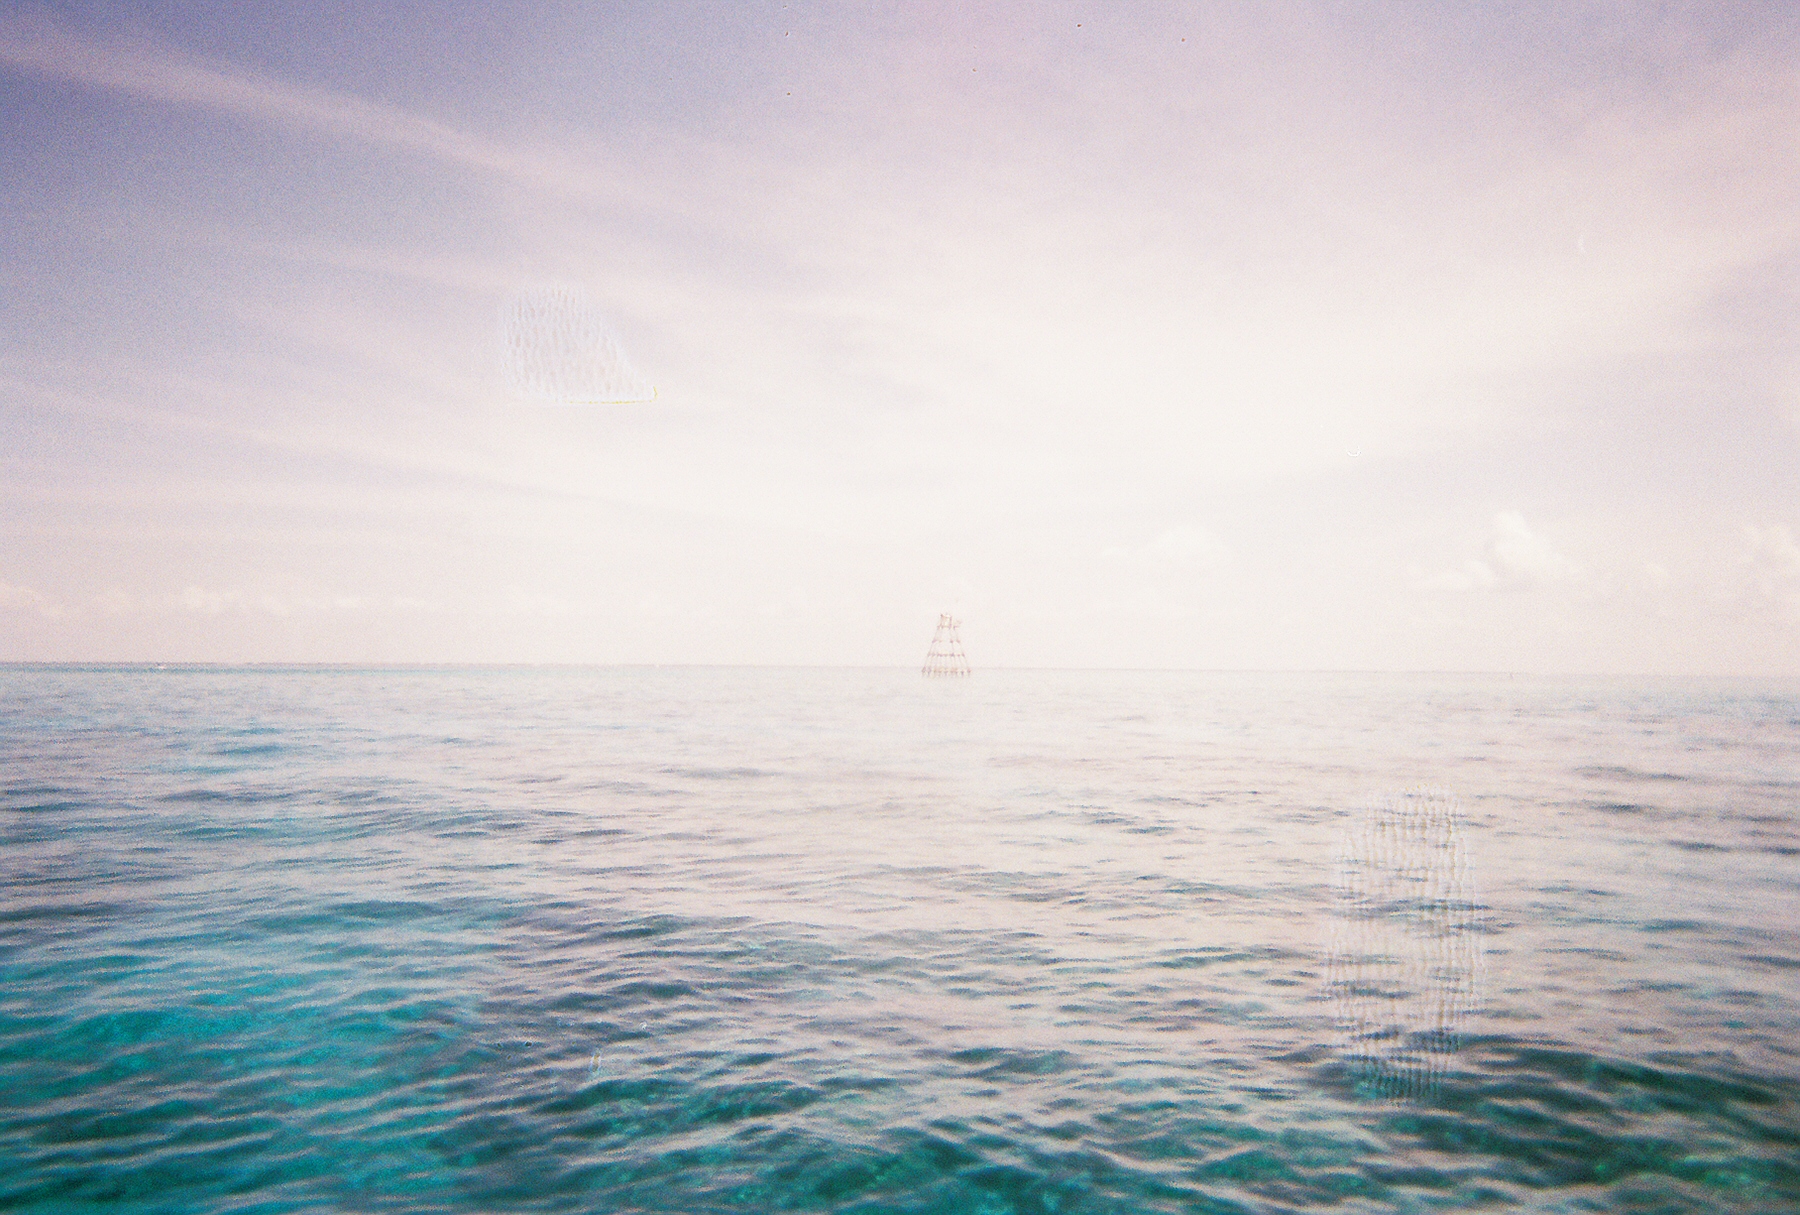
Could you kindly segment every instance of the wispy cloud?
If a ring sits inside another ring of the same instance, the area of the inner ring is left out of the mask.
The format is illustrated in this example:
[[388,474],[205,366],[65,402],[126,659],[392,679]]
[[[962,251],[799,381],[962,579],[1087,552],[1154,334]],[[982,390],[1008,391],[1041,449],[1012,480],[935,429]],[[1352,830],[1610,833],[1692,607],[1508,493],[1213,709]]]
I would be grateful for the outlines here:
[[6,610],[32,612],[53,620],[61,615],[59,607],[42,593],[31,587],[0,582],[0,611]]
[[304,593],[280,592],[241,586],[219,587],[189,585],[178,593],[145,597],[140,600],[117,594],[98,606],[115,614],[177,612],[208,617],[232,614],[256,614],[275,617],[330,613],[414,613],[438,610],[436,606],[424,601],[393,596],[320,592]]
[[164,102],[195,106],[305,132],[348,138],[361,143],[414,153],[451,165],[480,170],[532,186],[576,194],[617,197],[628,192],[629,178],[615,170],[547,148],[522,148],[392,106],[375,103],[341,92],[280,81],[246,71],[149,46],[107,46],[80,39],[46,20],[0,22],[0,63],[28,72]]
[[1151,571],[1204,569],[1218,567],[1231,557],[1230,549],[1212,533],[1198,527],[1183,525],[1165,530],[1152,539],[1138,545],[1109,547],[1101,553],[1106,560]]

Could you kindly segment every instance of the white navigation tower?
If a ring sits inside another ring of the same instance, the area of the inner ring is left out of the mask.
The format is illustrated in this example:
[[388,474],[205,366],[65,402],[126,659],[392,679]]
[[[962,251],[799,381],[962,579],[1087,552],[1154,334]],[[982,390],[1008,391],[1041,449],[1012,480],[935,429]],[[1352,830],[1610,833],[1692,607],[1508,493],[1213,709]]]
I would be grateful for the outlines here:
[[948,614],[940,614],[937,625],[921,673],[927,677],[948,676],[967,676],[971,670],[960,639],[959,630],[960,622]]

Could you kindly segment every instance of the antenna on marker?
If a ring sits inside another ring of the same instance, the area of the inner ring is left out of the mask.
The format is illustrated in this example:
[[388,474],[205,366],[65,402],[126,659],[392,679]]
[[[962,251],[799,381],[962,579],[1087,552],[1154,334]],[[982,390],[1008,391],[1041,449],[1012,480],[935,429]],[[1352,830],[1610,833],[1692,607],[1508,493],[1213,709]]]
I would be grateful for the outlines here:
[[971,674],[971,667],[964,652],[959,632],[960,622],[947,613],[940,615],[921,673],[927,677],[952,676],[965,676]]

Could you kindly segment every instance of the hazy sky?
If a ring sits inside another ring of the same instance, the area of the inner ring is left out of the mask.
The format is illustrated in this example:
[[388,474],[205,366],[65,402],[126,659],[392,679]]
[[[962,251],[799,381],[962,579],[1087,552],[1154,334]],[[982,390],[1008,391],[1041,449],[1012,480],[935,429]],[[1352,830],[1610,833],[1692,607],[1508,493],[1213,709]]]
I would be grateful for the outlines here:
[[[309,4],[271,15],[214,3],[112,2],[6,7],[0,45],[0,659],[918,663],[939,610],[957,611],[974,664],[1800,673],[1800,6],[1716,4],[912,5]],[[556,405],[509,392],[504,317],[521,292],[584,292],[657,399],[639,404]]]

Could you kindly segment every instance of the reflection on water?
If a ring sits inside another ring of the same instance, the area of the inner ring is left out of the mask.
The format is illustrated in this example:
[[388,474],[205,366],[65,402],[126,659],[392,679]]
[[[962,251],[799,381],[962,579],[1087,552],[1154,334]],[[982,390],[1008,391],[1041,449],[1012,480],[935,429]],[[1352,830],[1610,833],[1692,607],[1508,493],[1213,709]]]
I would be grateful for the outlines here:
[[[1476,678],[1015,672],[927,682],[914,672],[735,670],[0,670],[0,1207],[11,1210],[807,1210],[1174,1211],[1563,1209],[1788,1211],[1800,1206],[1800,689],[1775,684],[1560,682]],[[1455,790],[1462,801],[1391,795],[1424,786]]]

